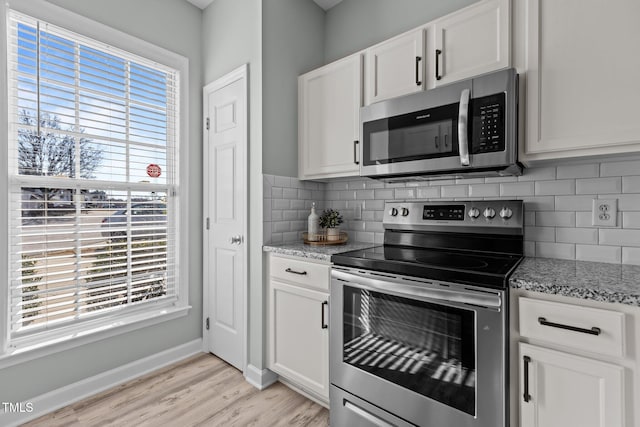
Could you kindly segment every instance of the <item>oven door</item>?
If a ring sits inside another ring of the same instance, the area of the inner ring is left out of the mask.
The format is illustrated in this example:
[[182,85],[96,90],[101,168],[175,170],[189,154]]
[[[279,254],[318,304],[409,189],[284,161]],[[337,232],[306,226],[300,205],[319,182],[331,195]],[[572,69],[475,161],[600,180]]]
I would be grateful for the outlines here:
[[[412,424],[429,426],[438,425],[489,427],[506,426],[506,320],[504,292],[397,276],[389,276],[347,268],[335,267],[332,271],[330,331],[330,382],[337,387]],[[332,425],[340,425],[342,403],[331,401]]]

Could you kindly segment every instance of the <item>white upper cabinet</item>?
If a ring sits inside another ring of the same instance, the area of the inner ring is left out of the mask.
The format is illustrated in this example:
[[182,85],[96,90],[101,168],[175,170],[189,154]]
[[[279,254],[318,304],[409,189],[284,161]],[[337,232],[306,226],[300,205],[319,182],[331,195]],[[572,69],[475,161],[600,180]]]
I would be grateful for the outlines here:
[[640,0],[528,0],[518,4],[517,14],[519,37],[517,48],[525,53],[518,61],[518,67],[526,71],[526,140],[521,157],[524,161],[595,155],[640,152],[640,105],[638,98],[640,91],[640,56],[637,51],[640,44]]
[[401,35],[369,48],[366,52],[366,95],[365,104],[369,104],[393,97],[421,91],[427,86],[424,80],[424,46],[425,32],[422,28]]
[[359,171],[357,148],[359,137],[359,110],[362,105],[362,55],[358,53],[332,63],[303,75],[298,78],[299,114],[298,122],[299,152],[298,174],[300,179],[308,179],[353,176],[358,175]]
[[427,63],[430,71],[428,80],[430,88],[446,84],[510,66],[510,13],[510,0],[484,0],[439,19],[433,23],[435,46],[427,56]]

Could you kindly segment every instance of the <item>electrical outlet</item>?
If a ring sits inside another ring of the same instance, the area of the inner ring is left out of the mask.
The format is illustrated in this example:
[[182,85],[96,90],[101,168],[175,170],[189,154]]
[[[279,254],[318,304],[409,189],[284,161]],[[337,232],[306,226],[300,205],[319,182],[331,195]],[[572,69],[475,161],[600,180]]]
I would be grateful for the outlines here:
[[593,199],[592,216],[592,224],[596,226],[616,227],[617,223],[617,199]]

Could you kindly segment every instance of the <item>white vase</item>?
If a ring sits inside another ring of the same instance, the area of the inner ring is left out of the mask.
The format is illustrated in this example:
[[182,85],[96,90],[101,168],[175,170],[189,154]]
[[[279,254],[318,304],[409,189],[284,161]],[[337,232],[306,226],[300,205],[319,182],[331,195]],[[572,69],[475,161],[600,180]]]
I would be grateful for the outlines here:
[[327,228],[327,240],[330,241],[335,241],[340,239],[340,232],[339,228]]

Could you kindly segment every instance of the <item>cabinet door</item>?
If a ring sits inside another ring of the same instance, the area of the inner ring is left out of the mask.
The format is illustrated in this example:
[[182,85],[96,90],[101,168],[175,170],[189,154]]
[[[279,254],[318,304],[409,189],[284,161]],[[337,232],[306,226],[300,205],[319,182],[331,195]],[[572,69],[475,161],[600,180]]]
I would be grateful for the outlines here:
[[299,77],[299,178],[304,179],[355,176],[359,173],[356,142],[359,138],[359,110],[362,105],[362,54],[356,54],[315,70]]
[[270,283],[269,322],[269,368],[289,380],[327,400],[329,392],[328,359],[328,294],[290,285],[272,279]]
[[423,78],[424,74],[424,30],[420,29],[394,38],[368,49],[366,53],[366,105],[393,97],[421,91],[426,85]]
[[433,64],[432,82],[435,87],[510,66],[510,0],[488,0],[483,1],[451,14],[435,22],[434,26],[435,36],[435,50],[431,52],[432,58],[427,61]]
[[640,151],[640,104],[637,99],[640,92],[640,58],[638,54],[640,3],[636,0],[610,0],[605,2],[598,0],[527,0],[523,27],[528,29],[524,42],[526,50],[526,136],[524,160],[546,159],[632,152]]
[[[623,394],[623,367],[523,343],[520,343],[520,405],[521,427],[565,427],[569,426],[592,427],[623,427],[624,417]],[[525,393],[529,396],[526,400]]]

